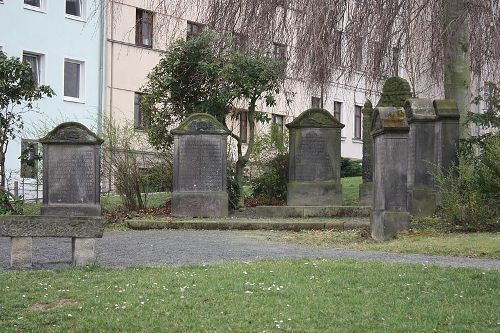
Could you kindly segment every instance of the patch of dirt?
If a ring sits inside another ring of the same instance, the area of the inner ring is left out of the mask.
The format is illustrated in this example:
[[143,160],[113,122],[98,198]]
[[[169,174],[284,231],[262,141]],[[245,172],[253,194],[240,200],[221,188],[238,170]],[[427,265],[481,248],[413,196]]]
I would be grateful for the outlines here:
[[111,224],[118,224],[122,223],[126,220],[144,217],[148,216],[163,217],[170,217],[171,211],[171,203],[168,199],[165,204],[162,206],[154,208],[147,208],[136,211],[120,210],[104,213],[104,220]]
[[245,198],[245,207],[267,206],[284,206],[287,202],[283,199],[279,198],[271,198],[271,201],[267,198],[261,197],[247,197],[249,198]]
[[79,304],[76,300],[72,299],[62,299],[49,303],[34,303],[29,306],[29,309],[35,311],[45,311],[50,310],[55,308],[70,307],[74,307],[79,305]]

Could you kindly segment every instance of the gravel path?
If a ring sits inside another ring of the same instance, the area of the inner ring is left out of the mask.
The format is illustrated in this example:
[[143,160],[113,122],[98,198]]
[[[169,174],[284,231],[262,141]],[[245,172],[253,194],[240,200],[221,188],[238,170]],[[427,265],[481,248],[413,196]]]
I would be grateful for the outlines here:
[[[251,232],[239,231],[207,231],[185,230],[165,230],[167,231],[117,232],[107,232],[97,243],[97,252],[98,262],[104,265],[115,267],[180,265],[195,263],[206,264],[230,261],[248,261],[269,258],[321,258],[375,260],[390,262],[433,265],[456,267],[470,267],[500,270],[500,260],[477,259],[458,257],[430,256],[414,254],[403,254],[349,250],[343,249],[327,249],[277,243],[253,237]],[[71,239],[34,238],[33,245],[33,260],[35,265],[50,268],[66,265],[71,261]],[[9,239],[0,237],[0,268],[7,268],[10,259],[9,250]],[[66,262],[66,264],[56,263],[58,261]]]

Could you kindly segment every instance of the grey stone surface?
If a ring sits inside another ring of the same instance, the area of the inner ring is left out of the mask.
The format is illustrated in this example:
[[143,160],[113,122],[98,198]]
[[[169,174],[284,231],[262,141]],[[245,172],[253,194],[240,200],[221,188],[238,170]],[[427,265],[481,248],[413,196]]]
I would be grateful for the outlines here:
[[372,204],[373,197],[372,193],[373,187],[372,183],[373,181],[373,139],[370,132],[373,114],[373,110],[372,103],[368,100],[364,105],[362,110],[363,118],[363,138],[362,173],[362,178],[363,182],[359,185],[359,200],[361,204],[368,205]]
[[436,145],[438,165],[445,174],[450,168],[452,166],[458,164],[458,156],[457,152],[459,143],[459,126],[460,116],[456,102],[453,100],[434,100],[433,103],[437,117],[436,128],[437,136]]
[[72,261],[73,265],[78,266],[82,266],[94,264],[96,261],[95,247],[96,239],[94,238],[72,238]]
[[400,231],[407,231],[409,218],[407,210],[407,184],[408,136],[409,128],[403,108],[385,107],[379,107],[375,109],[371,128],[374,141],[374,153],[373,208],[371,218],[372,237],[377,240],[385,240],[390,238]]
[[289,179],[287,195],[287,205],[341,205],[342,197],[340,178],[340,159],[341,147],[340,132],[344,125],[340,123],[327,111],[323,109],[312,109],[305,111],[292,122],[286,125],[290,130],[289,149]]
[[184,120],[176,129],[172,130],[174,137],[174,169],[172,203],[172,216],[202,217],[221,216],[227,216],[228,212],[227,179],[227,136],[230,132],[210,114],[193,114]]
[[373,182],[364,182],[359,185],[359,200],[360,204],[365,205],[369,205],[370,207],[373,203]]
[[43,179],[43,198],[42,215],[79,216],[101,216],[100,195],[100,147],[103,141],[83,125],[78,123],[70,122],[61,124],[40,140],[43,146],[43,166],[44,170]]
[[255,214],[255,218],[299,218],[322,217],[366,217],[370,216],[370,212],[371,210],[369,206],[257,206]]
[[32,237],[12,237],[10,240],[10,258],[11,262],[10,263],[11,267],[18,269],[27,268],[31,267],[32,263]]
[[80,217],[42,216],[0,216],[0,236],[21,237],[102,237],[104,227],[104,223],[102,217]]
[[[267,231],[226,231],[168,230],[166,231],[119,232],[105,233],[103,238],[96,241],[97,262],[102,265],[115,267],[154,266],[174,266],[190,264],[209,264],[234,261],[247,261],[271,258],[320,258],[343,259],[372,260],[394,263],[403,263],[425,265],[435,265],[451,267],[472,267],[486,269],[500,270],[500,260],[455,257],[433,256],[414,254],[404,254],[329,248],[322,248],[283,244],[267,241],[268,235],[275,232]],[[71,239],[34,238],[33,243],[33,259],[35,267],[59,267],[62,265],[55,263],[56,259],[62,258],[65,266],[71,263]],[[0,237],[0,267],[9,268],[9,239]]]
[[412,99],[407,100],[405,106],[406,115],[410,129],[408,143],[408,174],[407,178],[408,194],[408,210],[411,215],[419,216],[432,215],[436,208],[436,193],[434,185],[433,176],[436,172],[438,167],[436,137],[436,116],[432,101],[428,99]]

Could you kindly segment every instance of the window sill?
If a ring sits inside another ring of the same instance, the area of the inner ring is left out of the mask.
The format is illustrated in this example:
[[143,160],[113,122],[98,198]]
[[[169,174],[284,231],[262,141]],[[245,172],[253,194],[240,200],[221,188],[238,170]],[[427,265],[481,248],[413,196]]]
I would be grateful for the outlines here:
[[81,104],[85,104],[85,100],[83,99],[71,97],[65,96],[64,95],[63,100],[66,102],[76,103]]
[[361,143],[362,144],[363,143],[362,139],[357,138],[353,138],[352,141],[354,143]]
[[68,14],[65,14],[65,18],[76,21],[82,22],[86,22],[86,20],[81,16],[76,16]]
[[24,5],[24,9],[27,9],[28,10],[37,12],[46,14],[47,12],[46,10],[40,7],[37,7],[28,5]]

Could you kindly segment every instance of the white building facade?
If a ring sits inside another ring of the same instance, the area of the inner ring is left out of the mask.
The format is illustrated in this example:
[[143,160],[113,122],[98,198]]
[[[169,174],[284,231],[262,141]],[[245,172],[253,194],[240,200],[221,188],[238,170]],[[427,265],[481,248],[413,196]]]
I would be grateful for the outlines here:
[[104,40],[105,24],[100,0],[2,0],[0,4],[0,48],[7,56],[20,58],[32,66],[34,76],[39,84],[48,85],[55,91],[55,97],[42,99],[34,104],[34,110],[24,114],[23,118],[25,127],[18,137],[9,144],[6,158],[7,184],[8,190],[13,191],[15,181],[18,185],[18,193],[26,198],[34,198],[40,195],[41,191],[39,171],[21,165],[20,155],[22,151],[29,147],[36,150],[38,146],[34,142],[57,124],[67,121],[79,121],[95,132],[100,132],[104,101]]

